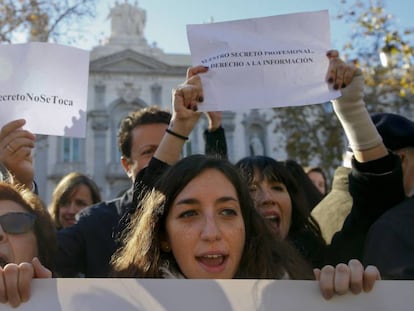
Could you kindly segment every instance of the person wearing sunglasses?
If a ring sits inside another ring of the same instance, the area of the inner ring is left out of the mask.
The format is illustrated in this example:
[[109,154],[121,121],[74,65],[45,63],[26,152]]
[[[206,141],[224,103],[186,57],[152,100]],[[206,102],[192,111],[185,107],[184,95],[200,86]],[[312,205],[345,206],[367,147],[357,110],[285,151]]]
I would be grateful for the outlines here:
[[16,307],[30,298],[30,286],[32,278],[48,278],[52,277],[54,258],[54,254],[56,250],[56,236],[54,226],[50,216],[38,197],[29,190],[16,184],[0,181],[0,303],[9,303],[12,307]]

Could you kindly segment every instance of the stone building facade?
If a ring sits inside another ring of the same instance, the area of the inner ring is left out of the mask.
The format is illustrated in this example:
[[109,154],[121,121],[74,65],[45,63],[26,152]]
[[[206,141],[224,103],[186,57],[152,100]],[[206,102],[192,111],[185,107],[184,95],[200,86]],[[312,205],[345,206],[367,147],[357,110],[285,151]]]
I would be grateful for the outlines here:
[[[58,181],[66,174],[73,171],[80,171],[93,178],[100,188],[104,199],[112,199],[131,185],[120,163],[120,155],[117,145],[117,131],[121,120],[130,112],[149,105],[158,105],[169,110],[171,106],[171,89],[184,81],[186,70],[191,64],[190,55],[168,54],[156,46],[148,44],[144,35],[146,16],[145,10],[135,5],[124,2],[113,7],[110,12],[111,24],[111,35],[107,41],[91,50],[90,59],[87,111],[87,131],[85,139],[50,136],[38,136],[35,154],[35,172],[41,198],[48,204],[51,200],[51,195]],[[275,126],[272,122],[273,110],[249,110],[223,113],[223,126],[226,132],[229,156],[233,162],[244,156],[261,153],[284,159],[284,150],[276,151],[276,143],[280,144],[283,138],[274,133]],[[204,153],[203,131],[207,124],[205,118],[192,133],[189,140],[182,154]]]

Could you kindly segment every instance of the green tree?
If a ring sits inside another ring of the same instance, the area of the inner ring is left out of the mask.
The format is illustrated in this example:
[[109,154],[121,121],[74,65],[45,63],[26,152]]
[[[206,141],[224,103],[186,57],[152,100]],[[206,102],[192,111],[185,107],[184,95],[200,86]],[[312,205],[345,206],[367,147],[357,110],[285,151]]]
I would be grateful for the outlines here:
[[51,41],[63,43],[70,43],[80,38],[82,34],[80,30],[81,21],[94,16],[95,12],[95,0],[0,0],[0,41],[12,43],[18,41],[28,41]]
[[412,100],[414,89],[414,84],[412,63],[414,50],[413,43],[413,29],[408,28],[402,29],[395,22],[394,16],[388,13],[385,8],[385,0],[360,1],[341,0],[344,9],[338,13],[338,17],[355,26],[349,41],[344,47],[344,54],[348,59],[352,59],[363,70],[366,84],[366,100],[369,112],[386,111],[408,115],[412,115],[414,109],[407,104]]
[[[411,37],[413,33],[413,29],[402,29],[396,25],[394,17],[386,12],[383,0],[373,1],[340,0],[341,8],[336,18],[343,20],[354,28],[347,42],[340,53],[342,57],[360,67],[364,73],[366,86],[365,99],[369,112],[385,111],[402,114],[408,116],[414,116],[414,105],[409,104],[413,98],[414,85],[413,78],[413,69],[411,65],[414,50]],[[277,124],[277,130],[286,133],[286,150],[288,157],[296,160],[304,165],[313,164],[319,165],[326,171],[328,176],[332,177],[333,169],[341,163],[343,153],[346,148],[346,141],[338,121],[329,104],[320,104],[311,106],[299,107],[277,108],[275,112]],[[387,55],[388,64],[382,64],[380,56]]]

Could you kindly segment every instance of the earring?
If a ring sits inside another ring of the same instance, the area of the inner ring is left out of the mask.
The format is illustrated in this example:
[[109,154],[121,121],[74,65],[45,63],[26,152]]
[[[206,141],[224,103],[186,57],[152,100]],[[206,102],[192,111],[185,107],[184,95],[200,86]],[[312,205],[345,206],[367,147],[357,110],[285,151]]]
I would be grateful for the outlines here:
[[161,247],[162,251],[166,252],[170,252],[171,250],[169,243],[165,241],[162,241],[161,243]]

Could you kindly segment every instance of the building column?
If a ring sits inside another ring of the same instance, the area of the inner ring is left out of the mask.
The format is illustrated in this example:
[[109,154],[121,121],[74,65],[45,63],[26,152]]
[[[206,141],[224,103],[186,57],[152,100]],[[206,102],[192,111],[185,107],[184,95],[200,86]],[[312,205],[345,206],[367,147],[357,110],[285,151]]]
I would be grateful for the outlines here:
[[91,121],[91,125],[94,135],[94,148],[93,171],[93,178],[96,183],[100,187],[102,195],[104,196],[105,192],[104,186],[106,185],[105,177],[106,171],[105,171],[107,159],[106,161],[106,132],[109,127],[109,116],[105,110],[94,110],[89,113],[89,117]]
[[233,112],[226,111],[222,113],[222,127],[224,128],[226,137],[228,155],[228,159],[233,162],[235,160],[234,149],[235,151],[234,144],[235,121],[235,119],[236,114]]

